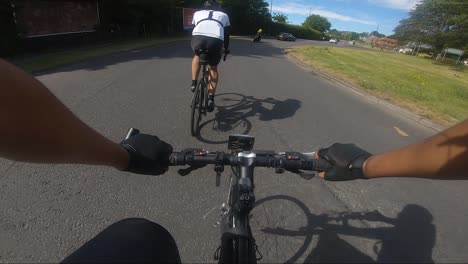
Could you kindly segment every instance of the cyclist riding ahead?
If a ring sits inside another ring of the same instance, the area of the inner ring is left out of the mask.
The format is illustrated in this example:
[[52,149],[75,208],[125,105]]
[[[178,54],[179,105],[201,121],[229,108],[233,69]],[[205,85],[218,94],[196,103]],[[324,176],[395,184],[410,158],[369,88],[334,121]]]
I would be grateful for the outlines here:
[[230,37],[229,36],[229,31],[230,23],[228,15],[221,11],[220,5],[214,0],[209,0],[204,3],[203,10],[195,12],[192,23],[195,25],[192,35],[191,47],[195,53],[192,63],[192,78],[191,91],[194,92],[196,87],[200,69],[200,50],[204,51],[207,50],[208,62],[210,69],[208,92],[208,112],[212,112],[214,109],[214,98],[219,78],[217,67],[222,57],[221,52],[224,44],[225,53],[229,53],[228,49]]

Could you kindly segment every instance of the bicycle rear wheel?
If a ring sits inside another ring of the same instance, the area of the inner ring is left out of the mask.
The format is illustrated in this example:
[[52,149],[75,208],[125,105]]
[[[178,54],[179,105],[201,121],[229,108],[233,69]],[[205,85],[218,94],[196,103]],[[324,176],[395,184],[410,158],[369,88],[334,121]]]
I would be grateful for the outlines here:
[[199,125],[201,118],[202,107],[203,103],[202,94],[202,89],[204,89],[203,85],[204,85],[203,81],[201,81],[197,86],[194,92],[194,94],[191,105],[191,134],[192,136],[196,136],[198,134],[199,130]]

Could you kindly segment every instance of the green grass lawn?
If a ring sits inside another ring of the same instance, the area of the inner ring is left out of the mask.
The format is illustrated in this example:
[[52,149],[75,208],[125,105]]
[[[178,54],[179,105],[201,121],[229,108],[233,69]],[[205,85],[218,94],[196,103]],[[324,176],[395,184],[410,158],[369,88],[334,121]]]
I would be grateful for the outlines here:
[[287,50],[290,54],[316,69],[331,73],[335,76],[358,85],[373,94],[408,108],[413,111],[428,118],[448,124],[452,124],[468,118],[468,67],[462,65],[458,66],[438,63],[432,60],[385,52],[323,47],[300,47]]
[[63,65],[73,63],[92,58],[109,54],[126,51],[170,42],[185,39],[181,37],[175,37],[171,38],[145,38],[122,41],[83,48],[61,51],[49,52],[42,55],[33,56],[30,58],[13,58],[12,61],[24,70],[28,72],[35,72]]

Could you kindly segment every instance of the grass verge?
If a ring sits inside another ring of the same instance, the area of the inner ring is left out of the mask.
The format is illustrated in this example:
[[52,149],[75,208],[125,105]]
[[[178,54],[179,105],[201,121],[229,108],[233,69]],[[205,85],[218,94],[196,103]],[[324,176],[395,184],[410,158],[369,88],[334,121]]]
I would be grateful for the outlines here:
[[418,114],[443,124],[448,125],[464,120],[468,117],[468,67],[443,64],[430,60],[399,54],[362,50],[309,46],[311,47],[300,47],[289,49],[288,53],[310,66],[317,69],[331,74],[336,77],[352,83],[367,90],[372,94],[407,108]]
[[23,58],[13,58],[12,61],[24,70],[31,73],[72,63],[114,53],[127,51],[140,48],[181,40],[187,39],[189,38],[177,37],[173,37],[171,38],[147,38],[121,41],[82,48],[68,50],[66,51],[51,52],[41,55]]

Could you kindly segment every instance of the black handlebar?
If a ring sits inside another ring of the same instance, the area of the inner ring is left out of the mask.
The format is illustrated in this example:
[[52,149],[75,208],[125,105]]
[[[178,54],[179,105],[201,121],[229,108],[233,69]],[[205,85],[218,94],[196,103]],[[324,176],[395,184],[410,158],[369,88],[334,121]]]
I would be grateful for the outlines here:
[[[324,169],[328,164],[322,162],[302,153],[294,152],[285,152],[279,153],[259,151],[252,151],[256,154],[254,166],[257,167],[261,167],[274,168],[278,170],[299,171],[299,170],[316,171]],[[233,166],[241,165],[242,158],[235,154],[230,154],[222,152],[212,152],[200,150],[189,150],[191,151],[175,152],[170,156],[170,166],[182,166],[186,165],[193,166],[201,166],[211,164],[215,164]]]
[[[277,153],[272,151],[251,151],[255,154],[254,165],[256,167],[260,167],[275,168],[277,173],[281,173],[285,171],[300,172],[301,170],[310,171],[326,171],[330,169],[331,165],[326,161],[322,159],[316,160],[313,158],[314,153],[286,152],[281,152]],[[183,166],[188,165],[194,167],[199,167],[211,164],[215,165],[215,171],[217,166],[242,166],[242,157],[236,153],[213,152],[196,149],[190,149],[180,152],[174,152],[170,155],[169,162],[169,166]],[[126,135],[125,140],[141,132],[138,129],[131,128]]]

